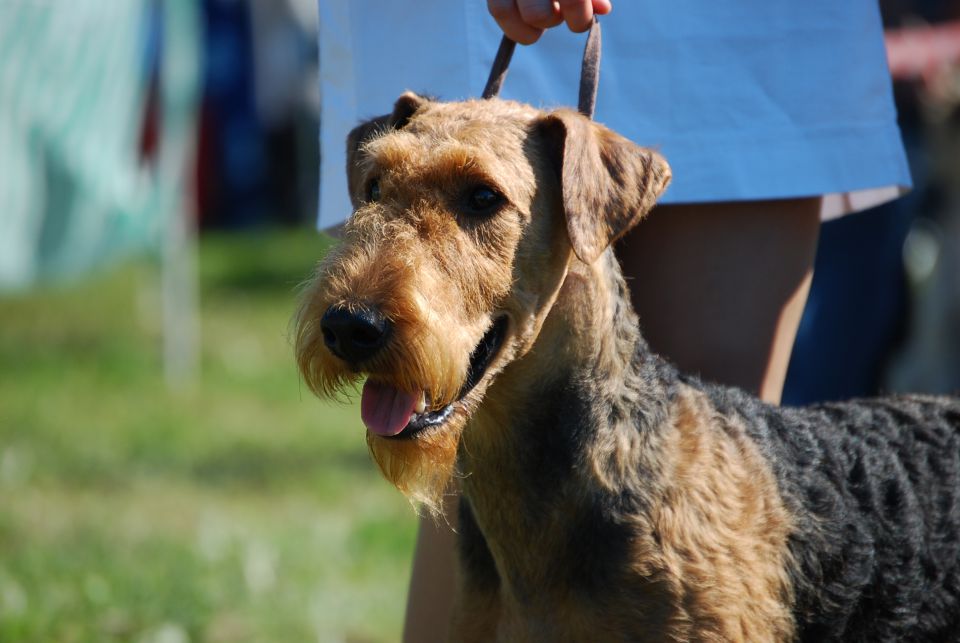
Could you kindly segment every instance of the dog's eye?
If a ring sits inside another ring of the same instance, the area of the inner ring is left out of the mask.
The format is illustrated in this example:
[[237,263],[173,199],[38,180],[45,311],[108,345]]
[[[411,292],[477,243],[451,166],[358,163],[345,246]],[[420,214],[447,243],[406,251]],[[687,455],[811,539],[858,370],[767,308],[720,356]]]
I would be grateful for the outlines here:
[[367,201],[374,202],[379,201],[381,192],[380,189],[379,179],[373,179],[369,184],[367,190]]
[[480,186],[471,190],[467,195],[466,204],[471,213],[479,215],[486,214],[490,214],[505,202],[505,198],[499,193],[493,189],[487,186]]

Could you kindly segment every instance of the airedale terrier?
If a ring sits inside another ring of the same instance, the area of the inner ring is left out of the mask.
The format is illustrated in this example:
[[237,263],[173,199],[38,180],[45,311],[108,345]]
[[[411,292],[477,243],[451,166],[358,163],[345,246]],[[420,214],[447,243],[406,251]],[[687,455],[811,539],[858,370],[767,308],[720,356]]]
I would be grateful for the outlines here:
[[794,408],[771,407],[739,390],[708,384],[681,373],[648,350],[610,244],[642,218],[671,179],[665,159],[570,110],[547,112],[505,100],[442,103],[406,93],[391,114],[357,127],[348,138],[348,181],[355,208],[342,244],[320,263],[296,319],[296,353],[302,375],[313,391],[325,396],[365,377],[361,405],[370,450],[386,477],[410,498],[435,512],[453,477],[462,492],[459,516],[460,581],[452,638],[459,641],[829,641],[960,641],[960,401],[913,396]]

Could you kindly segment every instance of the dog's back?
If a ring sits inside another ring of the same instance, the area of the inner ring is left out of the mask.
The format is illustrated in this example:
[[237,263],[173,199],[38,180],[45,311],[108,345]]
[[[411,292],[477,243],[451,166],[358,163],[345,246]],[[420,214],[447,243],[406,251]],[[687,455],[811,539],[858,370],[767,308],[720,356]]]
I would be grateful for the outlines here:
[[770,463],[780,485],[782,495],[796,522],[790,543],[793,565],[797,633],[802,640],[923,641],[960,641],[960,399],[919,396],[901,396],[821,404],[803,408],[774,408],[733,389],[707,387],[718,410],[744,415],[750,434]]

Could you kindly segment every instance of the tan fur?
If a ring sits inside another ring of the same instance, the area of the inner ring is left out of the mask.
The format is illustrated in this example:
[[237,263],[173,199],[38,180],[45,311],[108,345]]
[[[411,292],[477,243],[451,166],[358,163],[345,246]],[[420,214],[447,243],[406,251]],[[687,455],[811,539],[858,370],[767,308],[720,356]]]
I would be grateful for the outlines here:
[[773,474],[742,428],[716,415],[701,394],[689,390],[676,404],[674,422],[676,429],[662,453],[664,489],[650,516],[651,525],[660,537],[660,546],[638,547],[634,563],[640,569],[657,568],[674,588],[679,609],[668,637],[677,640],[728,641],[788,641],[793,636],[793,623],[789,608],[792,598],[787,571],[787,540],[791,526],[790,517],[780,498]]
[[498,640],[497,630],[501,620],[501,610],[499,597],[482,592],[475,592],[462,584],[458,589],[451,628],[453,639],[459,643],[487,643]]
[[[443,104],[405,93],[389,114],[358,127],[348,138],[348,179],[355,211],[346,226],[344,243],[319,265],[296,318],[296,352],[301,374],[314,392],[328,396],[368,376],[413,393],[425,390],[435,409],[452,402],[456,411],[447,423],[403,440],[368,434],[369,449],[387,479],[417,503],[436,513],[452,476],[457,476],[501,578],[495,591],[462,582],[453,627],[455,641],[550,641],[559,640],[784,641],[792,638],[787,543],[791,523],[772,474],[741,426],[715,415],[705,397],[690,388],[677,397],[656,440],[635,431],[613,432],[591,443],[584,462],[556,483],[557,504],[547,515],[530,513],[525,504],[531,493],[521,460],[509,456],[523,451],[527,437],[513,428],[513,418],[539,390],[570,365],[594,364],[592,380],[600,394],[617,394],[625,385],[636,340],[636,318],[622,300],[623,285],[609,246],[651,208],[671,177],[664,159],[569,110],[548,113],[503,100]],[[570,515],[589,506],[594,493],[610,494],[637,480],[637,467],[647,472],[642,493],[650,510],[630,517],[629,565],[617,573],[618,583],[589,600],[553,580],[568,548]],[[318,322],[330,306],[375,306],[394,326],[388,347],[355,372],[326,349]],[[466,379],[471,353],[499,315],[509,319],[508,337],[480,383],[463,400],[455,401]],[[504,196],[507,204],[492,217],[476,218],[463,210],[464,195],[477,185],[489,186]],[[377,181],[381,197],[374,203],[368,199],[371,181]]]
[[[634,517],[636,538],[631,551],[633,577],[601,607],[585,604],[546,581],[558,557],[546,554],[562,550],[562,542],[551,540],[558,528],[530,523],[517,499],[523,491],[515,487],[521,473],[494,459],[499,448],[518,449],[517,437],[504,431],[513,408],[518,407],[540,374],[569,362],[596,360],[615,387],[626,359],[610,331],[615,294],[600,275],[607,270],[602,261],[588,266],[581,264],[570,274],[534,349],[507,369],[489,389],[483,404],[464,436],[464,487],[480,515],[500,511],[502,523],[486,527],[495,535],[490,542],[495,554],[538,587],[544,619],[531,625],[529,599],[520,600],[505,586],[499,593],[498,641],[592,640],[637,640],[623,633],[643,632],[642,641],[789,641],[793,639],[792,600],[787,543],[792,524],[768,465],[739,425],[717,415],[700,392],[686,388],[676,400],[662,441],[653,445],[636,432],[616,443],[598,443],[591,454],[590,469],[578,476],[571,472],[571,496],[592,488],[617,489],[633,476],[639,461],[656,474],[645,489],[651,513]],[[477,614],[471,614],[471,624],[476,626]]]

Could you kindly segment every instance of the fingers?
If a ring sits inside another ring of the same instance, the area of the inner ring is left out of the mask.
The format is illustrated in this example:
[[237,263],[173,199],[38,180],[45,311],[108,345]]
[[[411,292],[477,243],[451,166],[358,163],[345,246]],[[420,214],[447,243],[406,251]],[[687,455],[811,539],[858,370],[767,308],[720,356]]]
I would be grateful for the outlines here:
[[612,10],[611,0],[487,0],[488,8],[490,13],[507,36],[520,44],[531,44],[537,41],[544,30],[565,22],[570,30],[577,33],[584,32],[590,28],[594,15],[605,15]]
[[[506,36],[521,44],[528,45],[537,41],[543,32],[545,28],[532,26],[525,21],[520,12],[516,0],[487,0],[488,10],[503,31]],[[545,0],[549,4],[552,10],[552,5]]]
[[612,4],[611,0],[592,0],[592,6],[594,15],[605,15],[609,14],[612,10]]
[[580,33],[586,31],[592,23],[593,19],[593,7],[590,0],[559,0],[559,6],[561,14],[569,29],[575,33]]
[[515,0],[515,3],[524,22],[530,26],[541,29],[546,29],[557,25],[563,22],[563,17],[555,0]]

